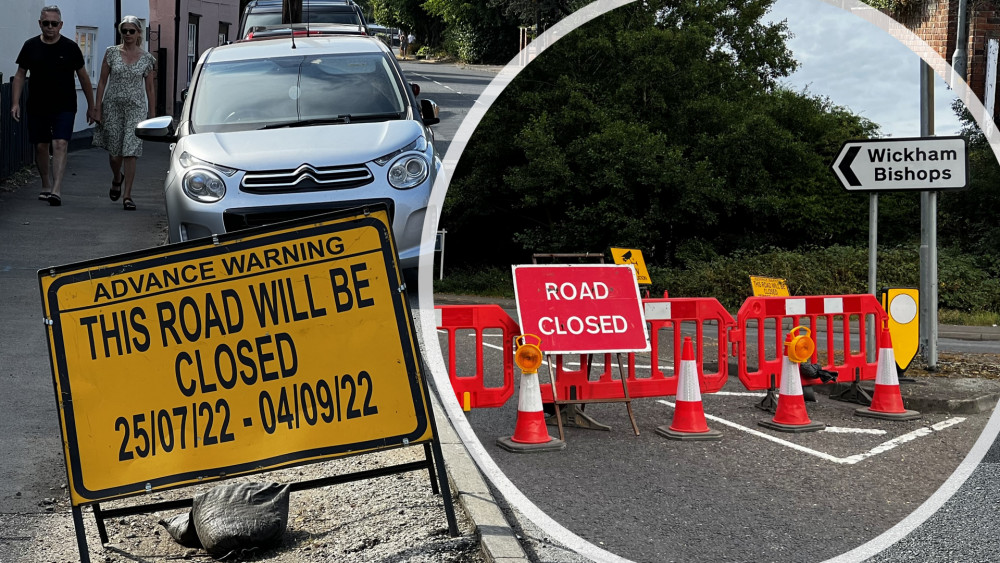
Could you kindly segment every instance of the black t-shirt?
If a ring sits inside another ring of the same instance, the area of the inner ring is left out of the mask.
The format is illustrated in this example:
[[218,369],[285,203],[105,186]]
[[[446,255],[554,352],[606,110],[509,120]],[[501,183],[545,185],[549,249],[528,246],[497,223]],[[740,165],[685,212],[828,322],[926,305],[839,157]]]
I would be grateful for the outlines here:
[[30,87],[27,104],[27,111],[37,113],[52,113],[77,110],[77,100],[75,74],[85,63],[81,50],[75,42],[63,36],[54,44],[45,44],[38,35],[25,42],[16,60],[18,66],[27,69]]

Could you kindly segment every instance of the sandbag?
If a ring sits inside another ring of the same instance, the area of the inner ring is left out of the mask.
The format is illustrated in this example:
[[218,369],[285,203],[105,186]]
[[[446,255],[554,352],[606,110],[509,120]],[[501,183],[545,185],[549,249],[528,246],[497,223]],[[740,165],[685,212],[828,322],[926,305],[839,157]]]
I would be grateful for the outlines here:
[[215,559],[226,559],[244,555],[279,544],[287,525],[290,485],[245,483],[220,485],[194,497],[191,510],[160,522],[177,542],[187,547],[202,547]]
[[189,511],[169,518],[160,520],[159,523],[165,527],[168,533],[176,542],[185,547],[194,548],[201,548],[202,546],[193,525],[191,521],[191,512]]

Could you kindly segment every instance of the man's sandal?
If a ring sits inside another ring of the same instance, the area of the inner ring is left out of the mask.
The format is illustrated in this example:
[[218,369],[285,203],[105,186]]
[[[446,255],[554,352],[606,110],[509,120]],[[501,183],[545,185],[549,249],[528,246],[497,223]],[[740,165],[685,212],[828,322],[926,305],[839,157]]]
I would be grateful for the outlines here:
[[51,192],[47,191],[42,191],[44,192],[40,192],[38,196],[38,200],[44,201],[48,201],[50,194],[51,196]]
[[123,200],[123,209],[126,210],[136,210],[136,206],[132,199],[127,197]]
[[47,200],[50,206],[61,206],[61,196],[54,194],[49,194]]
[[116,201],[120,198],[121,194],[121,189],[122,183],[121,181],[117,182],[112,181],[112,187],[109,191],[109,197],[112,201]]

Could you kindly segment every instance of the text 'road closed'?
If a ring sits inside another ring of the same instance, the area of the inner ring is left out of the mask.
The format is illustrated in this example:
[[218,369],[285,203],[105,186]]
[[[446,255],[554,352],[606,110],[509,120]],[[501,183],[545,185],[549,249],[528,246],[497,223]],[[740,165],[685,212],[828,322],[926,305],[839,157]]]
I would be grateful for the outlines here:
[[627,351],[645,350],[648,346],[646,330],[634,269],[626,265],[564,265],[528,266],[514,266],[515,289],[522,332],[539,336],[542,350],[548,353]]

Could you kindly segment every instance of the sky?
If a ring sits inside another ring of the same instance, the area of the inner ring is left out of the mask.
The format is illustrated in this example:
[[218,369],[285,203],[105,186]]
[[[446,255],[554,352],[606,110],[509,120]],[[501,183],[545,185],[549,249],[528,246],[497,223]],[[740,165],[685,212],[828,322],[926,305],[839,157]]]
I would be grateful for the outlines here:
[[[885,137],[920,137],[920,57],[879,27],[841,8],[819,0],[777,0],[766,19],[775,21],[786,20],[791,37],[787,45],[800,65],[798,70],[782,82],[797,92],[807,88],[810,94],[828,97],[831,101],[879,124]],[[959,134],[960,124],[950,106],[955,97],[943,79],[935,75],[935,135],[942,136]]]

